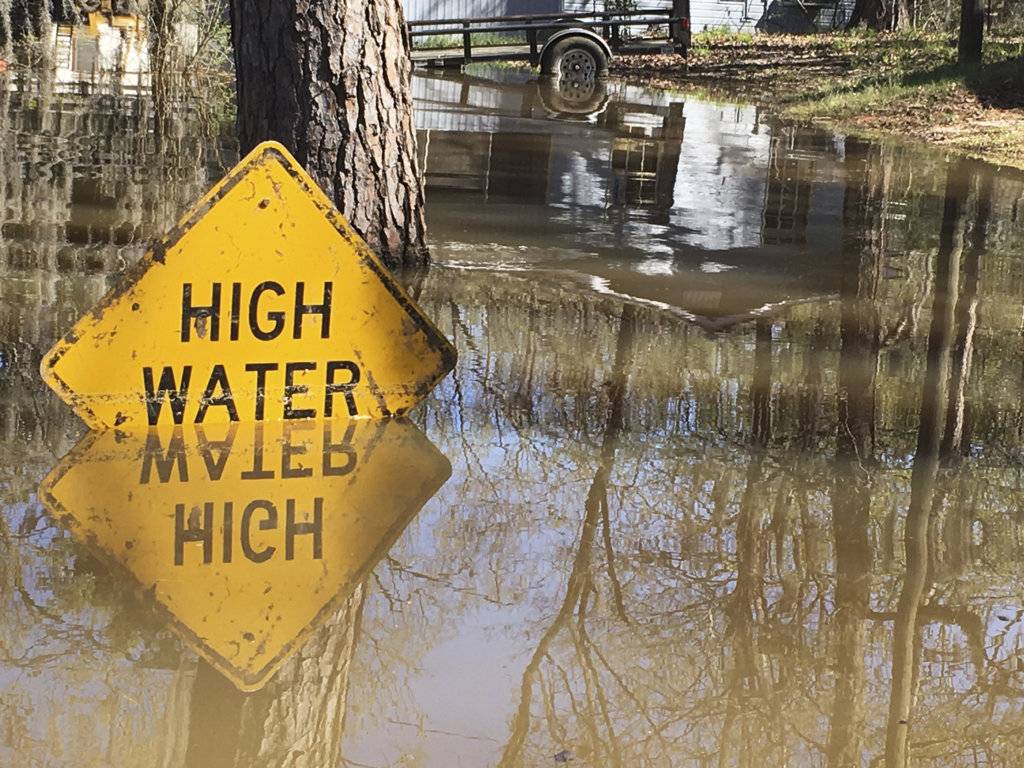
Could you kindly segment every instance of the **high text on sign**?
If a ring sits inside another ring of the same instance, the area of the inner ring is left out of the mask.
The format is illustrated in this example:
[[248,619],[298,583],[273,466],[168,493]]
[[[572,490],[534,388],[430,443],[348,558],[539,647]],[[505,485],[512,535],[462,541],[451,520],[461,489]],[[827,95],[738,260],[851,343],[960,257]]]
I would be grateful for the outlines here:
[[[141,376],[146,398],[148,424],[156,425],[165,406],[169,408],[174,424],[205,422],[211,409],[222,408],[231,422],[249,417],[253,420],[331,418],[337,408],[344,407],[350,417],[359,415],[353,391],[363,378],[358,361],[343,359],[320,362],[309,360],[279,361],[254,361],[244,364],[241,382],[237,369],[229,376],[227,364],[213,363],[201,369],[193,365],[142,365]],[[301,340],[304,334],[315,334],[319,339],[330,340],[333,294],[333,283],[327,280],[313,288],[301,280],[287,286],[275,281],[263,281],[248,289],[238,282],[224,284],[217,282],[201,287],[186,281],[181,290],[180,343],[229,345],[244,338],[268,344],[268,357],[274,341],[285,339]],[[252,414],[240,414],[234,394],[240,387],[255,393]],[[189,393],[200,390],[202,395],[191,403],[195,410],[188,414]]]

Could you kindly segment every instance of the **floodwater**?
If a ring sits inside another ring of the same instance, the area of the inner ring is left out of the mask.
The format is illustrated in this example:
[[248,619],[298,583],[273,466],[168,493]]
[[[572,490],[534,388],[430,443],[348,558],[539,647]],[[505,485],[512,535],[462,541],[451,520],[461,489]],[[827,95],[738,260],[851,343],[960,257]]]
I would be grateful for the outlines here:
[[[138,100],[113,97],[2,94],[0,271],[0,765],[13,767],[432,766],[1020,766],[1024,760],[1024,406],[1024,178],[1017,173],[924,150],[790,128],[753,106],[611,84],[592,93],[559,94],[516,73],[483,71],[463,76],[422,73],[414,80],[435,267],[403,278],[460,353],[458,368],[405,423],[184,434],[179,446],[92,436],[38,380],[40,356],[235,158],[230,138],[206,137],[185,119],[156,146]],[[230,533],[225,502],[264,498],[257,520],[270,521],[269,500],[284,492],[305,512],[322,500],[323,528],[237,525],[242,539],[168,536],[178,503],[208,501],[215,535]]]

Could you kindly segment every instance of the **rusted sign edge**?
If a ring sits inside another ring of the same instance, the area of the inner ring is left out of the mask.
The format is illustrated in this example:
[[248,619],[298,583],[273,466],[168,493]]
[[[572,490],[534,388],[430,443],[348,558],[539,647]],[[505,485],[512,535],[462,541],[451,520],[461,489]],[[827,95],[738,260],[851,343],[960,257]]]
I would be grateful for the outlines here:
[[[307,641],[341,606],[366,579],[414,518],[451,476],[452,467],[445,457],[446,468],[425,480],[415,501],[387,532],[376,549],[365,560],[351,580],[351,586],[343,589],[325,603],[312,621],[259,670],[248,673],[205,645],[200,636],[186,625],[170,608],[156,597],[154,585],[147,588],[114,552],[101,544],[93,534],[82,537],[80,524],[73,514],[58,500],[53,491],[71,469],[81,463],[81,459],[106,432],[89,431],[42,481],[37,492],[40,501],[53,514],[55,521],[91,551],[97,559],[132,585],[135,595],[184,641],[191,649],[227,678],[242,692],[250,693],[262,689],[291,655],[299,650]],[[396,421],[410,423],[407,419],[397,417]]]
[[[134,265],[125,271],[119,281],[54,344],[41,360],[39,370],[42,379],[93,429],[101,430],[107,427],[55,371],[56,364],[77,341],[84,327],[101,322],[105,313],[154,266],[164,264],[167,252],[177,244],[185,234],[201,220],[213,205],[229,193],[249,170],[270,158],[276,159],[308,194],[335,229],[355,251],[361,262],[373,271],[428,341],[428,345],[440,353],[440,368],[435,376],[420,383],[412,392],[419,402],[454,368],[457,361],[457,350],[447,338],[417,306],[380,260],[351,227],[344,217],[305,170],[283,145],[275,141],[267,141],[258,145],[216,184]],[[385,416],[402,416],[408,409],[401,408],[392,413],[383,405],[383,398],[375,384],[368,382],[371,392],[378,401]]]

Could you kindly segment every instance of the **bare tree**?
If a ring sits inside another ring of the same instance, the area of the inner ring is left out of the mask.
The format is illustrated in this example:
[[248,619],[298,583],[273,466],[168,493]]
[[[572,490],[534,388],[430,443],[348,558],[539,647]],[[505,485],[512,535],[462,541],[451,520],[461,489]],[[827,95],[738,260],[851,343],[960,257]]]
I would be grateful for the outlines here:
[[828,766],[838,768],[860,765],[865,723],[865,679],[866,619],[869,607],[873,556],[869,533],[872,492],[871,481],[875,447],[877,368],[880,349],[880,320],[876,302],[879,253],[869,236],[881,201],[881,174],[872,172],[879,164],[876,150],[853,139],[847,143],[847,157],[853,160],[865,156],[863,179],[850,178],[845,189],[842,264],[838,412],[834,479],[831,490],[836,583],[835,600],[836,681],[828,744]]

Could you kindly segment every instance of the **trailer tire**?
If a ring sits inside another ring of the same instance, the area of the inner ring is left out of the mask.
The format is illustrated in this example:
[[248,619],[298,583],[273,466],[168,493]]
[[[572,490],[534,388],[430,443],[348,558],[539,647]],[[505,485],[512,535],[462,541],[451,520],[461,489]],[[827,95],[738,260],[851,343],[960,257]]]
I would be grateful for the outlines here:
[[557,41],[543,52],[541,63],[541,73],[550,76],[589,79],[605,76],[608,72],[608,57],[600,45],[586,37],[573,35]]

